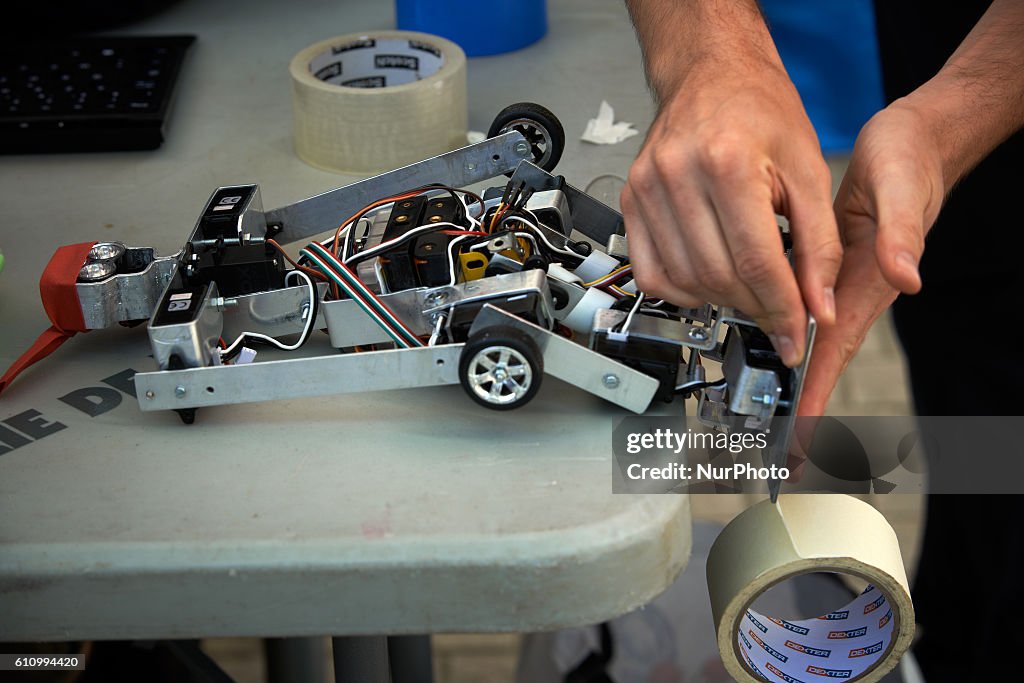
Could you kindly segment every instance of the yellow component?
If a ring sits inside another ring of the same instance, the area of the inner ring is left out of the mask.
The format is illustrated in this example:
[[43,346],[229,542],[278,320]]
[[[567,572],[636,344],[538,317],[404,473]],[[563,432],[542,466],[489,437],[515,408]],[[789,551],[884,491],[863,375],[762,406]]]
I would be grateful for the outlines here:
[[465,281],[476,280],[482,278],[490,259],[485,255],[479,252],[468,252],[459,254],[461,270]]
[[498,253],[501,255],[521,263],[531,255],[531,246],[528,240],[524,238],[517,238],[521,251],[521,253],[513,249],[509,249]]

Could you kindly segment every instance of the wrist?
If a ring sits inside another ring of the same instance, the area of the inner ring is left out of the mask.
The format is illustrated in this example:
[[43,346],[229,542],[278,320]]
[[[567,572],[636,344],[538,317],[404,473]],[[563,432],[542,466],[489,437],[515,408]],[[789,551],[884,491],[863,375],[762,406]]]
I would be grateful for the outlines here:
[[643,51],[648,81],[658,101],[665,102],[685,87],[691,87],[704,78],[722,80],[741,73],[761,73],[767,67],[784,71],[780,58],[758,8],[754,0],[627,0]]

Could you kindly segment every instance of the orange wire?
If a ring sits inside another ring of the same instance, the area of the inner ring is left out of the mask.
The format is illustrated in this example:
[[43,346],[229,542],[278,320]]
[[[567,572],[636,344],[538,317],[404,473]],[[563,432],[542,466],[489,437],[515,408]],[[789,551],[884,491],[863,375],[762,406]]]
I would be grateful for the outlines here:
[[296,261],[294,261],[276,241],[272,239],[267,239],[266,242],[279,251],[290,264],[297,269],[319,280],[327,280],[327,277],[322,273],[314,269],[299,265]]

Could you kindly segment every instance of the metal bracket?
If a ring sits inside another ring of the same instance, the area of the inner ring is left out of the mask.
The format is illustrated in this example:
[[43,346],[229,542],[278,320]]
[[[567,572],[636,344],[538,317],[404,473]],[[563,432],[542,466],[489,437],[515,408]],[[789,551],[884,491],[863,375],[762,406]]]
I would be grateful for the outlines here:
[[190,408],[360,392],[445,385],[458,383],[458,362],[463,343],[410,349],[399,349],[262,362],[239,365],[217,366],[136,374],[134,379],[139,403],[143,411]]
[[464,187],[514,170],[530,153],[530,148],[520,131],[512,131],[505,134],[339,188],[266,212],[267,223],[280,223],[284,228],[275,240],[283,244],[306,239],[337,228],[340,216],[350,216],[374,201],[410,189],[438,182],[454,187]]
[[606,400],[636,413],[643,413],[649,406],[659,386],[658,380],[567,339],[490,305],[485,305],[475,319],[470,331],[470,335],[484,328],[496,325],[509,326],[524,332],[536,342],[544,358],[544,372]]

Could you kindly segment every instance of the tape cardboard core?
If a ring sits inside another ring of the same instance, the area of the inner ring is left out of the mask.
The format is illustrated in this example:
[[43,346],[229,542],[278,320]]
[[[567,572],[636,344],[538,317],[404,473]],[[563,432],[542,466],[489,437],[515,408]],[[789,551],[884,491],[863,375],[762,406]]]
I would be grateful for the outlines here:
[[[879,512],[863,501],[839,494],[793,494],[780,496],[776,504],[766,500],[744,511],[725,527],[711,548],[707,564],[707,579],[719,650],[726,669],[738,683],[812,683],[828,679],[877,683],[895,666],[913,639],[915,621],[912,601],[896,534]],[[780,619],[758,601],[777,586],[814,573],[842,574],[858,578],[867,587],[846,605],[815,618]]]
[[372,38],[368,37],[329,47],[312,58],[309,64],[309,72],[319,80],[336,86],[363,88],[380,88],[397,86],[415,82],[436,74],[443,67],[445,60],[441,49],[427,41],[393,38]]
[[875,585],[869,584],[860,595],[844,606],[815,618],[788,620],[762,614],[753,606],[747,608],[738,625],[735,645],[740,659],[753,675],[767,681],[787,681],[791,683],[807,683],[824,678],[854,681],[873,670],[888,656],[893,644],[897,617],[892,608],[891,599]]

